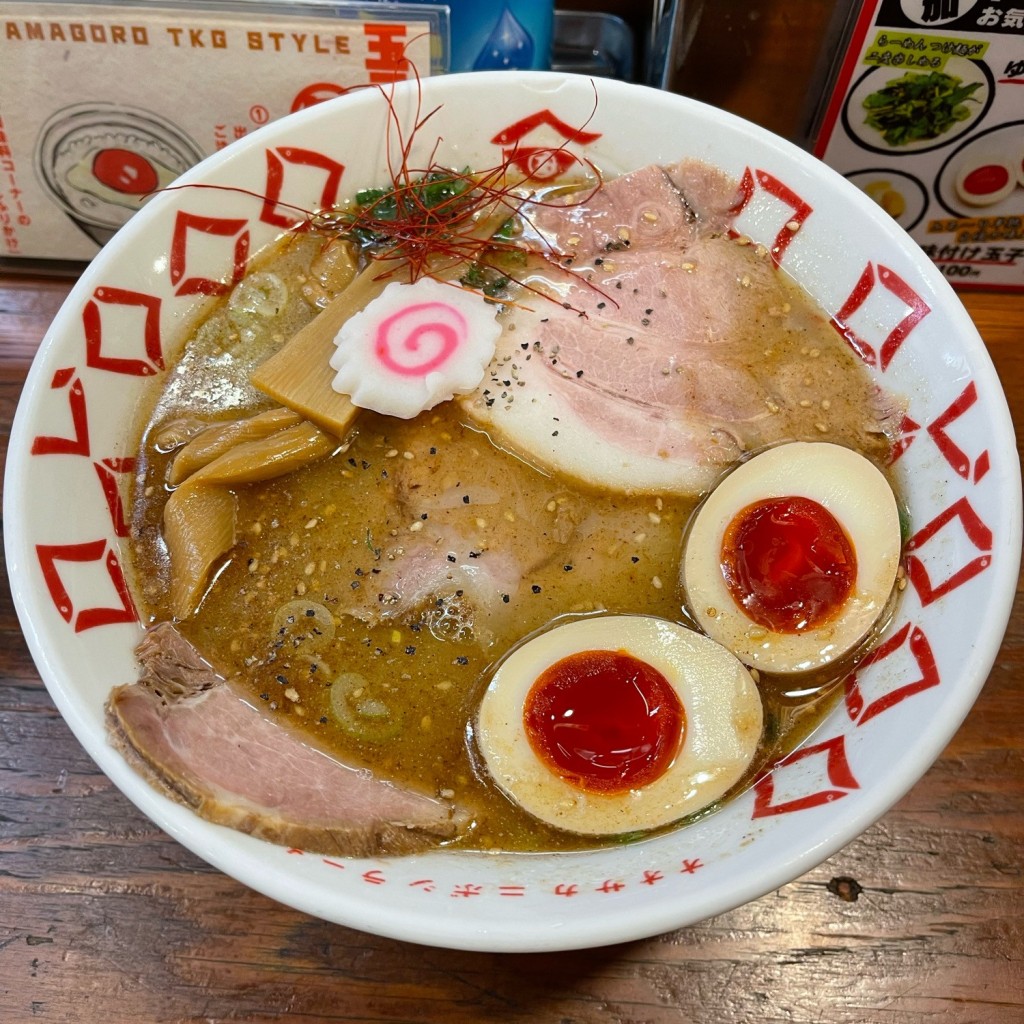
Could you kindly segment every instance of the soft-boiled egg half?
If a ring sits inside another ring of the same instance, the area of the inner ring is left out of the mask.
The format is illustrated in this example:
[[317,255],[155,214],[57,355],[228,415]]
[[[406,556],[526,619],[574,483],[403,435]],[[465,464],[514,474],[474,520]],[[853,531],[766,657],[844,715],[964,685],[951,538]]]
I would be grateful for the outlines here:
[[713,803],[739,781],[751,763],[761,735],[763,711],[756,685],[746,668],[719,644],[674,622],[642,615],[604,615],[565,623],[538,634],[513,650],[498,667],[484,695],[476,722],[476,739],[487,769],[503,793],[529,813],[559,829],[587,835],[611,835],[651,829],[674,822]]
[[900,521],[895,496],[882,472],[861,454],[835,444],[792,442],[762,451],[726,475],[699,508],[690,527],[681,568],[681,580],[690,609],[704,631],[750,666],[778,673],[804,672],[826,665],[855,648],[868,635],[885,610],[895,584],[901,553]]

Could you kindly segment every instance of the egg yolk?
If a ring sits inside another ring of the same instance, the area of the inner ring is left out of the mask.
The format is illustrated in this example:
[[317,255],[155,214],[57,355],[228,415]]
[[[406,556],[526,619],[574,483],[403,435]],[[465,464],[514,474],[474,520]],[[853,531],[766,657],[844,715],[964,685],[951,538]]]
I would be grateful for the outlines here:
[[854,547],[839,523],[827,509],[811,499],[791,496],[758,501],[741,510],[730,522],[723,537],[721,556],[722,573],[730,594],[752,621],[777,633],[793,633],[822,626],[838,614],[853,590],[857,569]]
[[983,196],[996,192],[1006,186],[1010,179],[1010,173],[1003,165],[993,164],[976,168],[966,175],[963,181],[963,189],[972,195]]
[[685,710],[669,680],[651,665],[623,651],[590,650],[574,653],[549,666],[535,681],[526,698],[523,715],[526,734],[538,758],[565,781],[588,793],[615,794],[643,787],[660,778],[672,764],[681,747],[685,729]]
[[98,152],[94,158],[92,166],[93,174],[100,183],[113,190],[132,195],[144,195],[155,190],[159,184],[158,174],[150,162],[135,152],[121,148],[106,148]]

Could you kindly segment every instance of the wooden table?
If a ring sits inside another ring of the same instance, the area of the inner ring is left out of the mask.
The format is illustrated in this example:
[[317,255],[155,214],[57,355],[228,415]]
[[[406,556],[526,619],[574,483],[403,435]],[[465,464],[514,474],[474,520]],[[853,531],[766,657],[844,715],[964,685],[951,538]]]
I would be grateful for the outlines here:
[[[215,871],[150,824],[95,767],[57,714],[28,655],[5,584],[0,604],[0,1020],[119,1024],[177,1021],[509,1021],[890,1024],[1024,1022],[1024,739],[1024,606],[1019,599],[992,676],[969,718],[934,767],[909,795],[860,838],[804,877],[747,906],[690,928],[642,942],[577,953],[505,956],[425,949],[337,927],[276,904]],[[28,364],[69,282],[0,276],[0,410],[4,455],[12,416]],[[1024,298],[976,292],[964,298],[992,353],[1014,410],[1024,412]]]

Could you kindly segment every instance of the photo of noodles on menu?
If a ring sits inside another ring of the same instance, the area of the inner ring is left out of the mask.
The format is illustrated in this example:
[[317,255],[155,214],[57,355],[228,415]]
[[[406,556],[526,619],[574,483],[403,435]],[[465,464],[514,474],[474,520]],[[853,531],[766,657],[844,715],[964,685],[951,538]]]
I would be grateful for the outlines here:
[[816,142],[815,153],[868,194],[913,237],[954,286],[1024,290],[1024,9],[1002,0],[877,0],[864,6],[848,34],[848,42]]
[[26,4],[5,3],[0,18],[0,259],[89,260],[149,199],[200,160],[276,118],[368,84],[383,84],[432,72],[432,37],[442,26],[439,14],[391,3],[372,19],[358,18],[360,5],[316,9],[296,4],[289,15],[280,7],[259,5],[257,17],[224,11],[46,3]]

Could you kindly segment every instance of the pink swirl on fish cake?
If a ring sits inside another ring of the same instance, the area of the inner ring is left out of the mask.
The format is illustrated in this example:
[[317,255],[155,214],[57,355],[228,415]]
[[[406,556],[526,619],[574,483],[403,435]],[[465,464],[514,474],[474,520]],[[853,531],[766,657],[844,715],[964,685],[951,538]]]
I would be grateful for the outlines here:
[[[408,377],[423,376],[441,369],[456,354],[468,335],[468,326],[461,312],[447,303],[433,301],[414,304],[397,311],[380,322],[377,328],[374,349],[374,353],[385,368],[396,375]],[[425,348],[427,353],[418,361],[403,362],[396,357],[403,352],[418,357]]]

